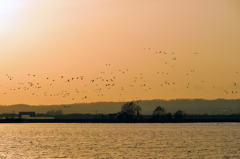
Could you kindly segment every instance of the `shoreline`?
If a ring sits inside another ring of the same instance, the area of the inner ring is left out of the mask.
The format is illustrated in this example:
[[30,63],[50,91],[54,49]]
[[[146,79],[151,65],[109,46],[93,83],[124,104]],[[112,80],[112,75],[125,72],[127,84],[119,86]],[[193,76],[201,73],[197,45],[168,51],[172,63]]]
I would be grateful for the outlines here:
[[229,122],[236,123],[240,123],[240,119],[238,120],[200,120],[192,120],[172,121],[156,121],[144,120],[126,121],[109,120],[87,119],[39,119],[18,119],[3,119],[5,120],[0,120],[0,123],[163,123],[161,124],[168,123],[231,123]]

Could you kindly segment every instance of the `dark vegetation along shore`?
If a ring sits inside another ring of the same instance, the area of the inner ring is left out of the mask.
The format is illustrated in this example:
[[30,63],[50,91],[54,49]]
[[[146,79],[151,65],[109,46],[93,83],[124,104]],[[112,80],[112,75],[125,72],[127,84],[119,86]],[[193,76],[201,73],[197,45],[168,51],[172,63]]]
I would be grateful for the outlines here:
[[[170,112],[173,114],[178,110],[182,110],[188,114],[200,115],[204,114],[213,115],[225,115],[240,114],[240,99],[231,100],[223,99],[208,100],[204,99],[185,99],[163,100],[158,99],[154,100],[143,100],[133,101],[142,108],[141,115],[152,115],[153,111],[157,106],[161,106],[165,108],[166,112]],[[57,110],[61,109],[64,114],[71,114],[75,113],[82,114],[96,114],[96,110],[98,114],[111,114],[121,111],[122,105],[126,102],[97,102],[95,103],[81,103],[57,105],[28,105],[22,104],[12,105],[8,106],[0,105],[0,114],[3,113],[20,112],[24,112],[28,111],[32,112],[36,112],[36,114],[45,113],[51,110]]]
[[92,114],[88,113],[83,114],[79,113],[64,114],[61,109],[55,110],[50,110],[45,113],[39,113],[35,115],[35,112],[33,112],[34,116],[21,116],[21,113],[17,114],[13,113],[8,115],[7,117],[2,114],[0,122],[3,123],[25,123],[23,122],[32,123],[90,123],[179,123],[202,122],[240,122],[240,113],[227,115],[221,114],[212,115],[204,114],[188,114],[184,111],[180,109],[173,113],[166,111],[164,107],[158,106],[153,110],[151,115],[145,115],[141,114],[142,108],[135,102],[128,102],[123,104],[120,111],[116,113],[105,114],[99,113]]

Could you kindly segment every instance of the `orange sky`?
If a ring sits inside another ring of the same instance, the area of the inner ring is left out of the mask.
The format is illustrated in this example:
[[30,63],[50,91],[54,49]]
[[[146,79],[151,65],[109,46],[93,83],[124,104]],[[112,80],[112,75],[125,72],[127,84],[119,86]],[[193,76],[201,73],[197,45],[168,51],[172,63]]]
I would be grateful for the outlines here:
[[240,2],[236,0],[221,1],[217,0],[181,0],[161,0],[157,1],[153,0],[118,1],[114,0],[91,1],[85,0],[80,1],[74,0],[42,0],[34,1],[0,0],[0,104],[6,105],[23,103],[36,105],[43,104],[62,104],[103,101],[124,101],[154,99],[196,98],[213,99],[217,98],[236,99],[240,98],[240,30]]

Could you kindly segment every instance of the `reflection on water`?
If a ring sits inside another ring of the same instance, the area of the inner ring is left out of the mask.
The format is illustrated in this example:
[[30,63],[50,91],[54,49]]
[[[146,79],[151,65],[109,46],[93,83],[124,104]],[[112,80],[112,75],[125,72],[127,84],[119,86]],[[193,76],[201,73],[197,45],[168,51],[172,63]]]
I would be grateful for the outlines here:
[[200,123],[178,124],[104,124],[58,123],[57,124],[51,123],[27,123],[23,124],[0,124],[0,158],[73,158],[240,158],[240,123]]

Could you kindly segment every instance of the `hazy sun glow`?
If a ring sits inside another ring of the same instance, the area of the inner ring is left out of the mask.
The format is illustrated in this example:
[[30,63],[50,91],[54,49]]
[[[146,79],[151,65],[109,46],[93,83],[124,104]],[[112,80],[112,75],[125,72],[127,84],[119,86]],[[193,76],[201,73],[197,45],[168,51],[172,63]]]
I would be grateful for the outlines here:
[[0,16],[5,16],[14,12],[17,11],[17,10],[21,5],[20,1],[14,0],[16,1],[10,0],[0,0]]

